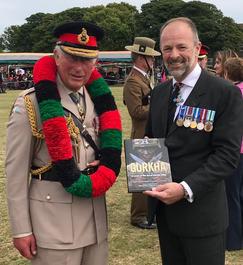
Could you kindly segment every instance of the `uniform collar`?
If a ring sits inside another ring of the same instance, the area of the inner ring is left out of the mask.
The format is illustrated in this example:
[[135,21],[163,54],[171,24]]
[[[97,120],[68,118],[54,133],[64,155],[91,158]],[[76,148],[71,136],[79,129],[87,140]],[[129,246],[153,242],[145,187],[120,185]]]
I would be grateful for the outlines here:
[[134,69],[141,73],[144,77],[148,78],[148,74],[143,70],[134,65],[133,68]]

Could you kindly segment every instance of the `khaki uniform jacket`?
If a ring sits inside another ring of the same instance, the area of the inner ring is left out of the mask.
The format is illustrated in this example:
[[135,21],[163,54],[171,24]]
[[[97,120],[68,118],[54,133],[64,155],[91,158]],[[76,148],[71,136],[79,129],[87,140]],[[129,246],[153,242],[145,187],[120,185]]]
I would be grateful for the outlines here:
[[149,110],[149,104],[145,105],[142,105],[142,101],[143,97],[147,95],[151,91],[149,79],[145,77],[142,73],[133,68],[127,78],[124,86],[123,93],[123,98],[126,105],[132,121],[131,138],[143,138],[147,119]]
[[[38,110],[38,106],[33,88],[26,91],[19,96],[16,101],[7,126],[6,177],[7,175],[7,193],[10,221],[13,236],[33,232],[36,238],[38,246],[53,249],[71,249],[83,247],[92,244],[101,242],[107,238],[107,221],[105,197],[101,196],[97,198],[79,198],[66,192],[62,185],[58,182],[43,181],[35,179],[29,179],[31,166],[42,167],[51,161],[46,145],[44,141],[33,137],[24,101],[24,96],[29,95],[33,103],[37,114],[38,129],[42,129]],[[97,116],[95,112],[93,104],[85,88],[84,90],[86,105],[86,116],[84,122],[93,139],[97,142],[97,135],[95,131],[95,126],[97,126]],[[76,106],[71,99],[69,95],[70,91],[58,79],[58,88],[61,98],[62,105],[78,117],[80,117]],[[85,146],[84,139],[81,138],[80,157],[79,168],[84,169],[87,163],[94,160],[94,150],[89,146]]]

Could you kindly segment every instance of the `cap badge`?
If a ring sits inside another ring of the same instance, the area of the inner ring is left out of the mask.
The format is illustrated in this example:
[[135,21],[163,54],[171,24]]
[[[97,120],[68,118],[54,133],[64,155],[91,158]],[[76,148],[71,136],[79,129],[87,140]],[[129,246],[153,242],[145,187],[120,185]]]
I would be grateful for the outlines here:
[[89,40],[89,35],[87,34],[87,30],[84,28],[82,28],[82,30],[80,34],[78,36],[78,41],[82,44],[87,44]]
[[146,46],[142,45],[140,45],[139,48],[139,52],[145,52],[146,48]]

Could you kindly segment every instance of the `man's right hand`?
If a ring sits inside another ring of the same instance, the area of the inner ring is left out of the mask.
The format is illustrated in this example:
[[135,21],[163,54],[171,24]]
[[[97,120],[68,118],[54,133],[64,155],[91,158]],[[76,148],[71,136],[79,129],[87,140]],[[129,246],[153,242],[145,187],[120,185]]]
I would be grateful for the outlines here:
[[19,251],[22,256],[28,259],[33,259],[37,252],[36,251],[36,241],[34,236],[33,234],[25,237],[18,238],[14,238],[13,240],[13,243],[16,249]]

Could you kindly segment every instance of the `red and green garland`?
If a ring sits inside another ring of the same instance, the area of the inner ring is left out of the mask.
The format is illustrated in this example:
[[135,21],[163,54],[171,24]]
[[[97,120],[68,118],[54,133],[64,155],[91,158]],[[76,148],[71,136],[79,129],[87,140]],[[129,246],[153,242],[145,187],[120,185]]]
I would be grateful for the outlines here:
[[62,184],[67,192],[80,197],[96,197],[105,193],[114,183],[119,173],[121,165],[121,153],[122,143],[121,122],[120,115],[118,111],[113,97],[107,84],[100,74],[96,69],[93,71],[89,80],[86,85],[87,89],[94,104],[95,109],[98,115],[100,124],[100,151],[101,155],[99,167],[96,172],[90,175],[85,175],[78,168],[73,158],[71,141],[64,115],[64,111],[60,102],[61,101],[56,84],[56,77],[57,71],[55,61],[53,57],[45,56],[38,61],[34,67],[34,79],[36,94],[40,112],[43,127],[43,131],[50,156],[53,164],[52,171],[55,181],[59,180]]

